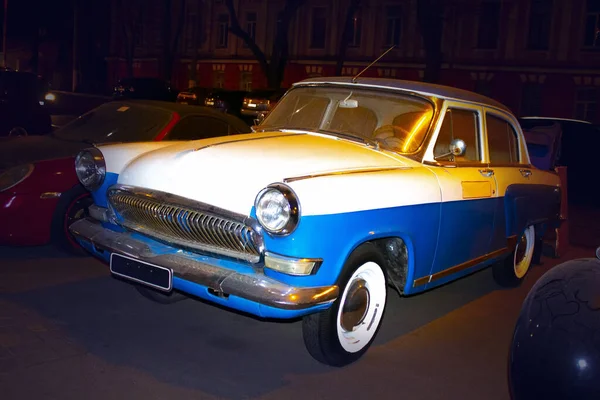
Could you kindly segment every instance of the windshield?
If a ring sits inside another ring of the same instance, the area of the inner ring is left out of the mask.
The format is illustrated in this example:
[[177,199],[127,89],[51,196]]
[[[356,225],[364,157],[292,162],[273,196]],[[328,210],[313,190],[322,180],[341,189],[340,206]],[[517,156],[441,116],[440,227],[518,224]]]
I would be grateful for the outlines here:
[[81,141],[97,144],[113,142],[149,141],[154,139],[159,132],[168,124],[171,118],[171,112],[158,108],[116,101],[104,104],[80,117],[54,132],[54,136],[63,139]]
[[291,129],[299,129],[324,132],[355,139],[370,143],[377,143],[386,148],[397,152],[409,154],[418,151],[425,139],[434,113],[433,105],[426,100],[407,95],[357,88],[357,89],[322,87],[301,87],[290,91],[256,129],[257,131]]

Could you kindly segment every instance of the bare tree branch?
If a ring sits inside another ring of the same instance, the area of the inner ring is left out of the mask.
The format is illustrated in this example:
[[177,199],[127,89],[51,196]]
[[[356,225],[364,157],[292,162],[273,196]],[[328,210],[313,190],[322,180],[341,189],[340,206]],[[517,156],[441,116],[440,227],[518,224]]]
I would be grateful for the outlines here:
[[426,60],[426,65],[424,77],[424,81],[434,83],[438,82],[443,56],[441,47],[443,27],[444,22],[443,17],[447,0],[419,0],[417,3],[417,16],[419,29],[422,37],[425,50]]
[[360,0],[351,0],[350,4],[347,10],[345,21],[342,33],[339,44],[338,51],[338,59],[336,65],[335,75],[341,75],[343,65],[345,61],[347,48],[350,40],[350,34],[352,31],[353,19],[357,11],[360,6]]
[[300,7],[304,4],[306,0],[286,0],[284,7],[277,15],[277,22],[270,60],[267,57],[264,51],[257,45],[255,41],[241,26],[232,0],[224,0],[230,16],[231,22],[230,32],[239,37],[245,42],[259,63],[267,79],[269,86],[274,88],[279,87],[283,78],[289,55],[289,31],[290,23]]
[[231,33],[241,38],[252,52],[255,57],[261,66],[265,74],[268,74],[269,65],[268,64],[267,58],[263,51],[259,48],[255,41],[241,26],[232,0],[226,0],[225,4],[229,12],[230,17],[231,21],[231,27],[228,29]]

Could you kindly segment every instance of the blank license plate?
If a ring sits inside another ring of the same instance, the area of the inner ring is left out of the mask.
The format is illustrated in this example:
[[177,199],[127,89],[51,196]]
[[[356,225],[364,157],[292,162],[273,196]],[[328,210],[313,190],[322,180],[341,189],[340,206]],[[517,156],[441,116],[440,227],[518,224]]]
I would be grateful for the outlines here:
[[172,270],[164,267],[158,266],[123,255],[112,253],[110,259],[110,269],[112,273],[118,276],[126,278],[151,287],[165,291],[170,291],[172,288]]

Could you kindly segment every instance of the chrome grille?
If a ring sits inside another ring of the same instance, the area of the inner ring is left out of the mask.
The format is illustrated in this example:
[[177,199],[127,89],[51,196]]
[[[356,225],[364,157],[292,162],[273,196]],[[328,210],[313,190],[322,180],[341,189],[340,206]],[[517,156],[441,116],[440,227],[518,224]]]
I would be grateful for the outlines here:
[[168,243],[173,243],[192,250],[198,250],[241,259],[254,263],[259,261],[263,246],[259,226],[252,219],[207,205],[176,196],[159,192],[132,188],[130,189],[110,189],[109,194],[109,202],[118,223],[124,227]]

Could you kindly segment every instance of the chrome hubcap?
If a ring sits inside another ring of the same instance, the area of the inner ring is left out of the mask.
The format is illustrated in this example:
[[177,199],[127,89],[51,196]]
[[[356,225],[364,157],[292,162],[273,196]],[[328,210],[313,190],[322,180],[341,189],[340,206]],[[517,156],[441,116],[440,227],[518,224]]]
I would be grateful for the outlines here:
[[524,259],[526,257],[526,253],[528,248],[526,235],[524,234],[523,234],[518,244],[517,244],[515,261],[515,265],[517,265],[521,263]]
[[343,329],[347,331],[352,331],[354,328],[362,323],[367,313],[369,306],[370,297],[368,288],[366,286],[366,282],[362,279],[358,279],[351,283],[351,286],[348,291],[345,302],[342,309],[341,318],[340,322]]

